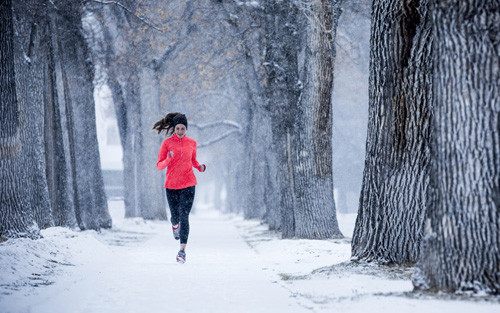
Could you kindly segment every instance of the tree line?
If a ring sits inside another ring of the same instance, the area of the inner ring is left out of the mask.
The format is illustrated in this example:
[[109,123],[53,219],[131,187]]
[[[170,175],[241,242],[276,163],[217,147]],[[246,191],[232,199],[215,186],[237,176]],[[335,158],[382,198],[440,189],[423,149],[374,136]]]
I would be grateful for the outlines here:
[[83,4],[79,1],[17,1],[7,0],[1,2],[0,47],[1,53],[0,182],[0,236],[4,238],[20,237],[39,238],[41,229],[53,226],[79,227],[83,229],[111,228],[111,219],[108,212],[106,196],[104,192],[97,142],[93,93],[93,69],[89,57],[89,49],[81,27]]
[[[325,239],[342,237],[336,217],[332,169],[332,99],[336,30],[343,3],[335,0],[247,1],[122,1],[27,1],[23,3],[2,2],[1,47],[2,59],[1,190],[0,233],[1,237],[37,236],[37,229],[54,225],[79,226],[83,229],[111,226],[103,189],[98,156],[92,98],[93,82],[107,84],[112,92],[124,155],[125,199],[126,216],[165,220],[166,214],[161,179],[154,166],[161,138],[152,136],[149,127],[165,111],[184,111],[197,123],[201,121],[217,124],[223,117],[232,122],[217,126],[238,125],[240,135],[227,137],[228,144],[205,150],[217,171],[212,180],[227,189],[226,207],[247,217],[261,219],[285,238]],[[482,291],[497,294],[500,290],[500,217],[497,202],[499,191],[499,108],[500,1],[372,0],[370,43],[369,115],[365,163],[357,218],[352,243],[352,259],[383,264],[415,264],[414,286],[421,290]],[[212,131],[202,131],[198,137],[210,143]],[[82,27],[83,14],[93,27]]]

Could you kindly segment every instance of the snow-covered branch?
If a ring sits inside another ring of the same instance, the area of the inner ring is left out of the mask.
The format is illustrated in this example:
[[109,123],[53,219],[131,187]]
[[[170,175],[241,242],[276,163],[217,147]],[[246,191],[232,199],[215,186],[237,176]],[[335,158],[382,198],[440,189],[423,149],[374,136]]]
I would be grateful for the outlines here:
[[163,32],[163,29],[155,25],[143,18],[137,15],[131,10],[119,2],[115,1],[94,0],[92,0],[93,2],[106,5],[116,5],[120,7],[128,13],[132,15],[148,26],[158,31]]
[[190,123],[189,127],[194,127],[200,130],[206,129],[207,128],[219,126],[224,125],[234,127],[234,129],[230,130],[215,138],[201,144],[198,144],[198,148],[201,148],[206,147],[212,144],[222,140],[229,136],[230,135],[235,133],[240,134],[242,134],[242,126],[239,124],[233,121],[229,120],[221,120],[223,121],[218,121],[210,123],[198,125],[200,124]]
[[239,124],[233,121],[229,120],[221,120],[223,121],[218,121],[210,123],[204,124],[200,124],[190,123],[189,126],[194,127],[201,130],[211,127],[224,125],[229,126],[235,127],[238,132],[241,133],[242,131],[242,126]]
[[220,136],[210,140],[201,144],[198,144],[197,148],[203,148],[215,143],[224,139],[230,135],[234,133],[242,133],[238,130],[234,129],[235,130],[231,130],[225,133]]

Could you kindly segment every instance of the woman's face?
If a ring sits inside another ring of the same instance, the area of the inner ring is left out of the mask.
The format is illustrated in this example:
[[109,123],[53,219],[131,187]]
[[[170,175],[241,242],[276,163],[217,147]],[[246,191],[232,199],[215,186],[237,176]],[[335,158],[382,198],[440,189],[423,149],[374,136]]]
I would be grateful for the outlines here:
[[177,124],[175,127],[175,134],[180,138],[182,138],[186,133],[186,126],[182,124]]

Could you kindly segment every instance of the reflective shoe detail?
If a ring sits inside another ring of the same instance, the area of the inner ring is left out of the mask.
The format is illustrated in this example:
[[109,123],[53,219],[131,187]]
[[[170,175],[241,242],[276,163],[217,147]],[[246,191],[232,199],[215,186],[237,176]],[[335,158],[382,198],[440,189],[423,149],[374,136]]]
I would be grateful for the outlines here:
[[175,240],[179,240],[180,238],[180,223],[176,224],[178,225],[172,225],[173,235],[174,236]]

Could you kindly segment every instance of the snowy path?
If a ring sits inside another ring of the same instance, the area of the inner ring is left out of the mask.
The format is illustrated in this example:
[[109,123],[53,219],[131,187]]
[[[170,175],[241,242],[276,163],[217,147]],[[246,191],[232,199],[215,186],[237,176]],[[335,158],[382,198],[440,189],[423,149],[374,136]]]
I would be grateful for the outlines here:
[[80,265],[67,268],[63,277],[58,278],[57,283],[40,289],[28,298],[21,299],[24,305],[12,303],[17,302],[14,296],[5,307],[17,307],[20,311],[61,313],[74,312],[121,312],[238,312],[303,312],[308,311],[291,300],[289,291],[272,281],[272,277],[263,270],[265,260],[259,259],[257,254],[247,245],[230,222],[216,217],[193,215],[191,219],[191,232],[187,252],[187,263],[182,265],[176,263],[175,256],[178,250],[178,241],[174,241],[169,224],[165,223],[136,221],[140,228],[149,232],[133,232],[133,222],[121,225],[117,220],[117,230],[102,233],[102,237],[106,245],[96,247],[95,254],[83,255]]
[[[176,264],[175,256],[179,248],[178,242],[173,239],[169,223],[123,218],[123,201],[109,201],[114,228],[98,233],[92,231],[81,232],[55,227],[43,231],[44,238],[39,240],[18,239],[0,243],[0,313],[121,313],[208,312],[235,313],[254,312],[293,313],[297,312],[390,313],[466,313],[470,312],[493,313],[500,312],[500,299],[465,299],[454,301],[442,297],[420,296],[411,293],[413,287],[410,280],[411,270],[348,262],[350,255],[349,239],[335,240],[280,240],[278,234],[268,231],[266,226],[259,223],[200,209],[191,216],[191,232],[187,252],[187,264]],[[355,216],[339,215],[339,224],[345,235],[351,236]]]

